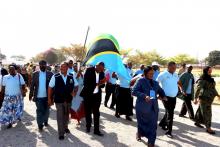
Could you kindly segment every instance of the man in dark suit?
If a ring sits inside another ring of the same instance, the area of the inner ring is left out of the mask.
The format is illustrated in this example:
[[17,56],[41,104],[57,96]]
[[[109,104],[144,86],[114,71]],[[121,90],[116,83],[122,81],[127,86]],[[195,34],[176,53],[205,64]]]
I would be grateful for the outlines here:
[[53,75],[53,73],[48,71],[46,71],[46,68],[47,62],[43,60],[39,62],[40,70],[33,73],[32,78],[32,80],[30,90],[29,98],[30,102],[32,99],[36,104],[37,109],[36,112],[37,116],[37,120],[39,131],[42,131],[43,127],[44,126],[48,126],[48,123],[49,111],[47,91],[50,80]]
[[99,62],[95,67],[91,67],[87,68],[84,77],[84,86],[80,95],[81,96],[84,98],[84,102],[86,119],[86,126],[88,134],[90,131],[92,121],[92,117],[91,116],[93,112],[94,120],[94,134],[99,136],[103,136],[99,129],[99,124],[100,112],[99,110],[101,102],[102,93],[101,88],[104,88],[105,80],[106,82],[104,71],[104,64],[103,62]]

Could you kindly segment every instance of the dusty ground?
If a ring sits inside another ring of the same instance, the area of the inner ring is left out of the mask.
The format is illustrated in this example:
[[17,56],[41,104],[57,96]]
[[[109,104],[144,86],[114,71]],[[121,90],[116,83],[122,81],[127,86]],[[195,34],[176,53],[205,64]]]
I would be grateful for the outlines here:
[[[85,147],[89,146],[96,147],[102,146],[109,147],[137,147],[146,146],[147,139],[142,142],[137,142],[135,138],[136,130],[136,120],[134,115],[134,122],[129,122],[125,120],[123,115],[122,118],[118,119],[114,117],[114,111],[104,107],[102,103],[101,110],[101,129],[105,136],[103,137],[96,137],[91,133],[89,134],[85,133],[85,121],[82,122],[81,126],[77,126],[75,121],[72,120],[69,126],[71,134],[67,135],[64,141],[59,141],[57,135],[56,112],[54,107],[52,107],[49,123],[50,127],[43,129],[45,130],[41,133],[38,132],[35,116],[36,116],[35,111],[36,110],[35,103],[25,100],[25,112],[22,121],[9,130],[2,126],[0,132],[0,147],[12,146],[13,147],[33,147],[37,146],[42,147],[50,146],[51,147]],[[178,118],[178,112],[181,106],[181,100],[178,101],[175,113],[174,126],[174,132],[173,130],[174,139],[170,139],[164,136],[164,131],[158,128],[158,136],[156,142],[156,146],[170,147],[175,146],[182,146],[186,147],[190,146],[205,147],[213,147],[217,146],[220,147],[220,106],[213,105],[213,127],[217,133],[214,137],[206,133],[204,129],[196,128],[191,120],[184,118]],[[160,120],[164,112],[163,106],[162,106],[160,101],[160,113],[159,120]],[[196,111],[197,106],[195,106]]]

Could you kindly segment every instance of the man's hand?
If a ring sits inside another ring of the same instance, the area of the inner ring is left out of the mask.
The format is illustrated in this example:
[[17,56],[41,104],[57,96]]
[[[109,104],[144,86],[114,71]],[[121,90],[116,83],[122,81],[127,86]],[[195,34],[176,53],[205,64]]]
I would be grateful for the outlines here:
[[75,97],[77,93],[77,92],[74,91],[71,93],[72,97]]
[[53,105],[54,103],[51,98],[48,98],[48,105],[49,107]]
[[198,102],[198,98],[195,98],[194,100],[194,104],[197,105],[199,101]]
[[105,84],[106,80],[106,78],[105,78],[101,80],[100,81],[98,84],[98,86],[100,86],[104,84]]
[[187,96],[186,92],[182,91],[180,92],[185,96]]
[[164,96],[162,100],[167,101],[168,101],[168,99],[165,95],[165,98]]
[[146,102],[150,102],[150,97],[148,96],[146,96],[145,99]]

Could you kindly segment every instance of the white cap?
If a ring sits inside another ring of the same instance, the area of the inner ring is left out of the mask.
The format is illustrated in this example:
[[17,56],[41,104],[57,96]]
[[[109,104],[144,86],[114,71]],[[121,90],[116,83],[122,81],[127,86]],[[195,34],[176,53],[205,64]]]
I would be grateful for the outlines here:
[[187,64],[186,66],[187,68],[193,65],[190,64]]
[[152,66],[160,66],[160,64],[158,62],[154,61],[153,63],[152,61]]

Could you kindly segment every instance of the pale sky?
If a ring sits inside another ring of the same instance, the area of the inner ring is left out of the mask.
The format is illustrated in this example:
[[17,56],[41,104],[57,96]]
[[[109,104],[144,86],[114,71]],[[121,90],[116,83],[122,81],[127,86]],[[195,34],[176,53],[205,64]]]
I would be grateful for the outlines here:
[[201,58],[206,57],[209,51],[214,50],[220,50],[220,0],[129,0],[124,1],[120,0],[46,0],[0,0],[0,46],[2,53],[8,56],[21,54],[30,58],[40,52],[53,47],[67,46],[71,43],[79,43],[83,44],[88,24],[91,28],[89,33],[88,42],[101,33],[108,33],[114,35],[119,42],[120,48],[132,48],[147,51],[155,49],[164,56],[172,56],[181,53],[187,53],[195,57]]

